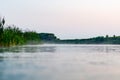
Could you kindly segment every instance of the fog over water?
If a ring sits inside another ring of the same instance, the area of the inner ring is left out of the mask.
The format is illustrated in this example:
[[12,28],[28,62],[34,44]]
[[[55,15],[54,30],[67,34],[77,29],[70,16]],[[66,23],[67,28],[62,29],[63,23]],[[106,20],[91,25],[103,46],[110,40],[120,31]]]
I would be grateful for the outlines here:
[[58,45],[52,44],[46,44],[42,45],[27,45],[14,47],[8,48],[1,48],[0,51],[0,80],[45,80],[119,80],[120,78],[119,73],[120,75],[120,69],[119,71],[120,63],[120,46],[118,45],[69,45],[71,44],[65,45],[60,44],[62,45],[56,44]]

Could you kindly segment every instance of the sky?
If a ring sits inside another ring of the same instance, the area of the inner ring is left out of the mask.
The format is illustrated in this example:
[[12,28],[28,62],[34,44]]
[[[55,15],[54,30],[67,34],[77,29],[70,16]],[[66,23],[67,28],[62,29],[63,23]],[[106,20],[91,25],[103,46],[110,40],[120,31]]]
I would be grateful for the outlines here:
[[13,25],[13,24],[20,28],[24,30],[31,30],[36,31],[41,33],[42,32],[53,33],[60,38],[63,39],[89,38],[92,37],[110,35],[110,36],[115,35],[120,36],[120,0],[0,0],[0,16],[4,16],[6,20],[6,25]]

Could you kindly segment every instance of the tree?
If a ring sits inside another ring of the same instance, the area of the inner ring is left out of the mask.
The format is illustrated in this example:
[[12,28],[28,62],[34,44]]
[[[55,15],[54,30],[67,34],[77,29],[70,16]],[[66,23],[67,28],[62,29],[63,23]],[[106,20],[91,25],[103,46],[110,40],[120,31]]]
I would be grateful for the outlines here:
[[5,19],[0,17],[0,42],[2,40],[3,34],[4,25],[5,23]]
[[109,35],[106,35],[106,38],[109,38]]
[[5,23],[5,19],[0,17],[0,36],[3,32],[3,27]]
[[39,33],[39,36],[41,40],[46,41],[53,41],[57,40],[57,38],[54,34],[50,33]]

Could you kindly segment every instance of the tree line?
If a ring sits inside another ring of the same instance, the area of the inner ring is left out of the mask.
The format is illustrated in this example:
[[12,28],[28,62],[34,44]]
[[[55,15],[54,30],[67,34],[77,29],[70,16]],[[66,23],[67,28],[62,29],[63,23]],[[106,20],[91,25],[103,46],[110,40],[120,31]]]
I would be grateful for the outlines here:
[[41,39],[42,42],[47,43],[51,43],[64,44],[120,44],[120,36],[116,36],[114,35],[110,37],[109,35],[104,36],[100,36],[86,39],[66,39],[62,40],[56,37],[54,34],[50,33],[40,33],[39,35]]
[[70,39],[60,40],[55,43],[69,44],[120,44],[120,36],[116,36],[114,35],[113,37],[109,37],[107,34],[104,38],[104,36],[100,36],[86,39]]
[[86,39],[68,39],[62,40],[58,38],[52,33],[38,33],[34,31],[23,31],[19,28],[13,25],[9,26],[5,26],[7,27],[3,26],[5,25],[5,20],[4,18],[0,18],[0,47],[3,46],[12,46],[17,45],[28,44],[43,43],[51,43],[66,44],[120,44],[120,36],[116,36],[114,35],[111,37],[110,38],[107,34],[104,38],[104,36],[100,36]]

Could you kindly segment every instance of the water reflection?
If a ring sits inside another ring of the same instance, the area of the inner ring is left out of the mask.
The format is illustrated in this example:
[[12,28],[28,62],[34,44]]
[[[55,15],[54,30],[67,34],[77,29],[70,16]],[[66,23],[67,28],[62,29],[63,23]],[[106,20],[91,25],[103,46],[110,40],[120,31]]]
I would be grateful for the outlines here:
[[82,47],[82,50],[86,51],[95,52],[100,52],[103,53],[101,52],[107,53],[111,53],[111,52],[115,53],[119,53],[120,51],[120,46],[118,45],[84,45],[80,46],[75,47],[81,49]]
[[8,48],[1,48],[0,51],[0,80],[119,80],[120,78],[119,73],[120,75],[120,69],[119,71],[120,63],[120,46],[118,45],[26,45],[24,46],[20,46]]
[[2,56],[0,56],[0,62],[3,61],[4,57]]
[[55,52],[56,48],[54,47],[46,47],[42,46],[44,47],[25,47],[21,49],[25,52],[33,52],[31,53],[40,52],[51,52],[51,53]]
[[22,53],[20,52],[30,53],[43,52],[51,52],[52,53],[56,51],[56,47],[52,46],[34,46],[30,45],[32,46],[24,46],[26,47],[22,46],[15,47],[5,48],[0,48],[0,53],[12,52],[13,53]]

